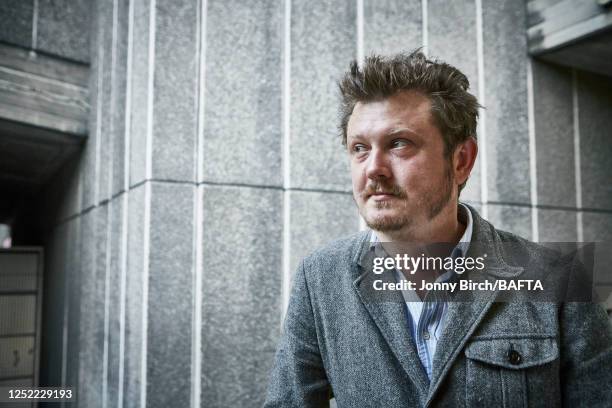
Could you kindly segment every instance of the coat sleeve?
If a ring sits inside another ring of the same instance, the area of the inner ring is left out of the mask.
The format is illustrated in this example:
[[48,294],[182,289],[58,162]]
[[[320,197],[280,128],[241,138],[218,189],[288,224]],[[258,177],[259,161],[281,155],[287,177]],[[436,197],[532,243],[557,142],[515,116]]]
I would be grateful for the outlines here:
[[562,371],[560,375],[563,397],[563,405],[567,407],[609,407],[612,402],[612,330],[608,316],[604,309],[598,303],[576,302],[563,304],[561,312],[561,363]]
[[265,408],[280,407],[322,407],[329,405],[330,388],[320,353],[318,338],[310,295],[305,276],[305,266],[302,262],[295,275],[282,335],[279,343],[264,405]]

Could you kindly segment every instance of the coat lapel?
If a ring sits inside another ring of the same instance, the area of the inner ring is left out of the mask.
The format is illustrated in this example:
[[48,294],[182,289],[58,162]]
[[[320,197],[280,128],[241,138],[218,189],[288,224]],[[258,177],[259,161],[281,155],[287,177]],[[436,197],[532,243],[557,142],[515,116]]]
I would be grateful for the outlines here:
[[364,258],[360,258],[359,265],[355,265],[361,275],[352,283],[359,298],[367,310],[405,372],[423,393],[419,396],[423,402],[429,388],[429,381],[417,353],[407,322],[407,310],[401,293],[397,291],[373,291],[374,281],[379,279],[385,282],[396,282],[391,272],[385,272],[380,275],[374,274],[371,269],[362,265],[371,264],[371,251],[367,251]]
[[[451,299],[448,305],[448,314],[446,318],[446,326],[438,343],[433,361],[431,382],[426,407],[430,404],[444,379],[459,356],[468,340],[476,330],[497,297],[499,291],[478,292],[462,291]],[[511,277],[520,275],[524,268],[507,265],[503,258],[503,250],[501,243],[491,224],[483,219],[471,208],[474,223],[472,241],[467,256],[476,257],[486,253],[488,257],[485,272],[475,273],[468,276],[461,276],[462,279],[470,279],[475,282],[494,281],[499,277]]]
[[433,359],[432,374],[431,382],[429,392],[428,402],[431,401],[439,387],[468,340],[476,329],[490,308],[498,292],[483,292],[478,295],[468,292],[461,292],[449,302],[446,322],[447,322],[436,348],[436,353]]

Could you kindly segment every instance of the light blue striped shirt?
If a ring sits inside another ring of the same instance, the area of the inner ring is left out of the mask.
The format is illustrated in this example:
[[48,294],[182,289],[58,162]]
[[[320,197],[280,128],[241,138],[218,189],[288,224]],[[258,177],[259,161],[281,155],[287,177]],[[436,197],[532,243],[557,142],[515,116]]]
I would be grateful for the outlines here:
[[[432,363],[438,341],[445,326],[448,306],[446,300],[439,296],[434,297],[426,296],[427,301],[423,302],[415,291],[403,290],[402,292],[408,312],[407,317],[407,323],[412,335],[419,356],[428,378],[431,378]],[[464,257],[467,253],[472,238],[473,222],[472,216],[468,208],[464,204],[459,204],[459,216],[462,223],[466,224],[466,229],[458,244],[451,252],[451,257]],[[454,271],[448,270],[435,280],[435,282],[447,282],[456,275]],[[373,230],[370,241],[374,244],[380,241]],[[396,270],[396,280],[400,281],[404,279],[402,272]],[[376,246],[376,250],[380,250],[381,246]]]

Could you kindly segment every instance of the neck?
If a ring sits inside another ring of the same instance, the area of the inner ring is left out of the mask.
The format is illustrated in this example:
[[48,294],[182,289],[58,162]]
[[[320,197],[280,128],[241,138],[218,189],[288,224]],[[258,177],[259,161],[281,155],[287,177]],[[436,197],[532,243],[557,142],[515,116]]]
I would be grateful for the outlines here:
[[377,235],[382,242],[408,242],[424,244],[441,243],[448,243],[457,244],[467,227],[458,220],[458,204],[456,200],[451,200],[448,204],[441,212],[431,219],[423,222],[419,222],[397,231],[376,231]]

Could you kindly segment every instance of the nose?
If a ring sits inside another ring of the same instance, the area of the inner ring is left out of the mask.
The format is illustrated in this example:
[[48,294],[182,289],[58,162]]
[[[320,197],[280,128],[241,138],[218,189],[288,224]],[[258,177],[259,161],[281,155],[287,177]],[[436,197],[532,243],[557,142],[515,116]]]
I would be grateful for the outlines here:
[[368,157],[366,168],[366,176],[372,180],[391,178],[391,172],[387,156],[383,150],[377,149],[372,149]]

